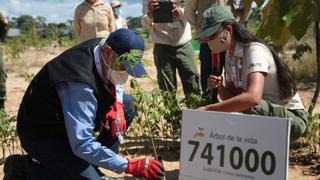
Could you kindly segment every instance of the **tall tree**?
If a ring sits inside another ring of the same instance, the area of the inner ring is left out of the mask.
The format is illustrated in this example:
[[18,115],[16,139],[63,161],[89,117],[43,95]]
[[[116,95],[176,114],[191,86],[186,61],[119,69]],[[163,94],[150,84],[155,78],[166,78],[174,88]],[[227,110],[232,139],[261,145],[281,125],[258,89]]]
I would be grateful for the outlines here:
[[41,16],[37,16],[35,20],[36,20],[36,27],[39,28],[45,28],[47,26],[47,22],[46,18]]
[[16,21],[17,25],[17,27],[21,29],[21,31],[29,32],[31,33],[36,24],[36,20],[31,16],[29,15],[23,15],[19,17],[18,17]]

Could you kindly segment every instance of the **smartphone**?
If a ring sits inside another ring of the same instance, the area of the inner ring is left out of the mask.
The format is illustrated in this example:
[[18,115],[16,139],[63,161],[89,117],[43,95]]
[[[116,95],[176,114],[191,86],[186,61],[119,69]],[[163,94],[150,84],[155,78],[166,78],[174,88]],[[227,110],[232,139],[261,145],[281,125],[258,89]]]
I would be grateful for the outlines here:
[[172,12],[173,8],[173,2],[165,1],[160,1],[159,4],[159,8],[154,10],[153,13],[153,22],[156,23],[168,23],[173,22],[173,16]]

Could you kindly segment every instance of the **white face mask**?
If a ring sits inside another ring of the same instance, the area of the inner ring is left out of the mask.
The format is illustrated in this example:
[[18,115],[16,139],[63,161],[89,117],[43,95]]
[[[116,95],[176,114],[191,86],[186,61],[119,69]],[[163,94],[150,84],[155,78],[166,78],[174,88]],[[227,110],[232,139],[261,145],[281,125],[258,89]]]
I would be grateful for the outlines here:
[[215,53],[218,53],[223,52],[229,49],[231,45],[231,35],[229,31],[225,30],[223,32],[218,35],[215,39],[208,41],[209,48]]
[[108,73],[106,78],[111,81],[114,85],[119,84],[125,84],[127,82],[128,78],[128,72],[126,71],[117,71],[112,69],[110,65],[105,62],[105,60],[103,60],[103,61],[105,65],[108,69]]

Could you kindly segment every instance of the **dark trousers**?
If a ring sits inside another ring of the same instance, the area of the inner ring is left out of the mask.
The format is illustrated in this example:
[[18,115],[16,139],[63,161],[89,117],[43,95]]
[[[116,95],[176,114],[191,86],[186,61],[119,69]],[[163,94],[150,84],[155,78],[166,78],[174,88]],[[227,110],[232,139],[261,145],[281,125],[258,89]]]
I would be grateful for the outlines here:
[[207,43],[203,43],[201,44],[200,45],[200,52],[199,57],[201,62],[200,67],[201,87],[202,87],[203,95],[206,96],[211,96],[211,98],[208,102],[208,104],[215,103],[217,102],[218,90],[219,89],[216,89],[208,90],[207,81],[210,75],[214,75],[219,76],[221,75],[223,70],[225,59],[225,52],[221,53],[220,54],[220,65],[216,67],[213,67],[212,58],[212,52],[209,47]]
[[194,51],[191,43],[189,42],[181,46],[175,47],[169,45],[159,44],[155,44],[153,53],[154,55],[154,59],[157,70],[157,76],[158,84],[160,89],[166,91],[172,91],[177,90],[177,84],[176,74],[177,70],[180,77],[184,92],[185,96],[187,96],[193,93],[196,94],[200,94],[200,87],[198,70],[197,69],[194,58]]
[[[41,141],[36,141],[29,142],[20,138],[21,143],[24,148],[28,153],[30,157],[34,158],[38,161],[40,161],[40,164],[34,162],[30,162],[28,173],[28,180],[95,180],[100,180],[100,177],[92,164],[74,155],[70,147],[68,140],[63,141],[59,140],[50,140],[46,139]],[[135,100],[132,96],[124,94],[123,99],[125,116],[127,123],[128,128],[137,113],[137,109],[131,109],[130,104]],[[97,139],[101,144],[113,148],[115,151],[117,147],[117,139],[108,139],[107,132],[102,132]]]

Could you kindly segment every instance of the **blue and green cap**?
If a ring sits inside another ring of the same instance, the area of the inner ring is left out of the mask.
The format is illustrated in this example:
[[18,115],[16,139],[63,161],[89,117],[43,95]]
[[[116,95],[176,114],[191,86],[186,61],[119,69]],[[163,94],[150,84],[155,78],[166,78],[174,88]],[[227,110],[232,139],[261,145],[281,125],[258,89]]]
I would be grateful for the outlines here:
[[112,49],[114,51],[119,55],[118,60],[125,68],[130,75],[134,77],[143,77],[147,76],[147,73],[142,62],[142,60],[144,49],[144,41],[142,37],[136,32],[132,30],[124,28],[115,31],[110,34],[106,41],[108,44]]
[[227,7],[221,6],[214,4],[205,11],[202,16],[201,32],[200,33],[196,38],[197,39],[201,39],[205,37],[207,37],[215,33],[218,29],[220,27],[221,23],[229,20],[233,20],[235,19],[232,13]]

